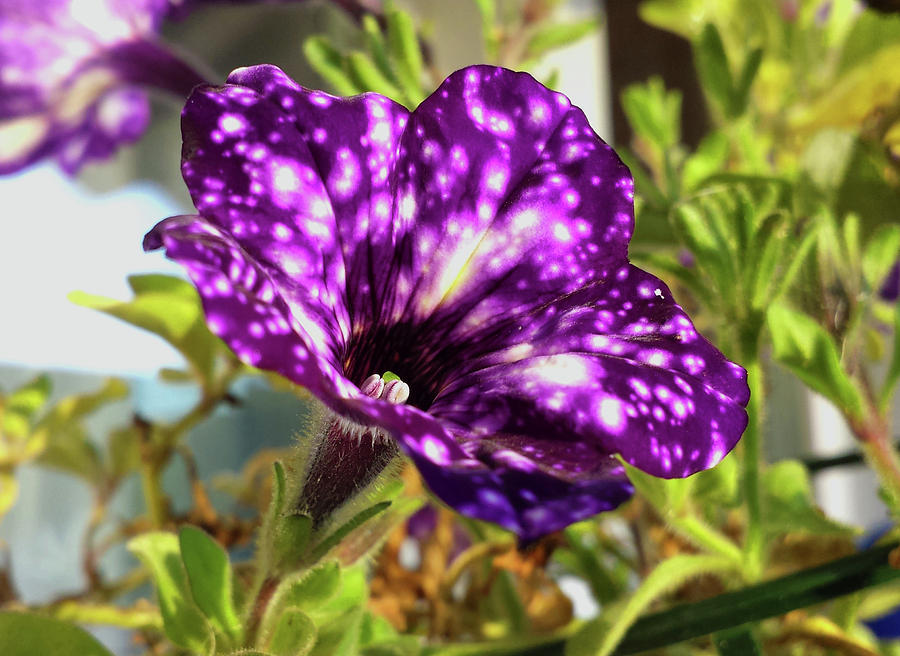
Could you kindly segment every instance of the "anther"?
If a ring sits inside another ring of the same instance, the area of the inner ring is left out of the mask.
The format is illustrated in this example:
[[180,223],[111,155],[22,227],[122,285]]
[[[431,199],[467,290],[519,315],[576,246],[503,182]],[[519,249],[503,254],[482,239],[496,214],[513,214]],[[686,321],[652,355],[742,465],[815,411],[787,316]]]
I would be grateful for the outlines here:
[[385,383],[382,377],[377,374],[373,374],[366,379],[361,386],[360,389],[365,395],[374,398],[380,398],[385,387]]
[[410,389],[408,385],[399,379],[393,378],[386,382],[384,378],[378,374],[374,374],[365,379],[360,388],[363,393],[372,398],[383,400],[393,404],[403,404],[408,400],[410,393]]

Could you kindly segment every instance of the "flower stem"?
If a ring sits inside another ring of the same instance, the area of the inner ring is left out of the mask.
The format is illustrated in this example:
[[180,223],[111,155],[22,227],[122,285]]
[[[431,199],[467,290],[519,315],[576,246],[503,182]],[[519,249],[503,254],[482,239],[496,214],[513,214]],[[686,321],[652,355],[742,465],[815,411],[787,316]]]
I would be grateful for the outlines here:
[[711,553],[726,557],[739,566],[743,560],[741,550],[729,539],[695,516],[685,516],[670,519],[671,526],[677,532],[698,546],[702,547]]
[[896,515],[900,513],[900,458],[890,439],[890,431],[888,422],[877,416],[875,419],[861,424],[852,423],[853,430],[862,443],[864,452],[868,461],[878,476],[883,488],[886,492],[891,512]]
[[745,574],[750,581],[758,579],[761,573],[764,547],[760,494],[761,428],[764,405],[763,390],[763,370],[758,358],[754,356],[743,360],[747,373],[750,396],[747,408],[748,416],[748,425],[742,438],[743,450],[743,484],[748,514],[747,530],[744,545],[745,564],[744,568]]
[[140,474],[142,491],[148,515],[151,525],[154,529],[160,529],[165,525],[167,518],[167,508],[166,499],[161,487],[159,462],[156,456],[151,433],[153,428],[148,422],[138,416],[134,416],[133,422],[139,436]]

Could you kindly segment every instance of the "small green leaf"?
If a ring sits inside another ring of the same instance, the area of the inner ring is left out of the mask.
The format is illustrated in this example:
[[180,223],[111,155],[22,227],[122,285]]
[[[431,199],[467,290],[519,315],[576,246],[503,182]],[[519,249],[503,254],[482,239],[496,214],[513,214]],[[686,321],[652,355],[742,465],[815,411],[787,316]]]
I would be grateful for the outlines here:
[[91,635],[79,627],[56,619],[29,613],[11,612],[0,612],[0,655],[9,656],[113,656],[110,652]]
[[313,648],[309,653],[312,656],[357,656],[359,652],[359,646],[363,614],[363,608],[353,608],[325,624],[318,627],[318,638]]
[[622,107],[636,135],[640,137],[656,147],[659,157],[665,151],[674,147],[679,143],[681,136],[681,109],[682,95],[678,90],[667,91],[661,78],[654,75],[646,83],[629,85],[622,93]]
[[334,90],[338,95],[347,96],[355,95],[361,92],[345,70],[343,55],[331,42],[328,38],[321,36],[311,36],[303,44],[304,55],[311,66]]
[[389,6],[386,11],[388,46],[398,80],[412,108],[420,104],[425,97],[422,84],[423,60],[417,33],[411,16],[405,11]]
[[541,57],[552,50],[572,44],[596,31],[600,22],[595,18],[590,18],[574,22],[551,24],[542,27],[535,32],[529,41],[525,51],[527,59],[536,59]]
[[149,532],[131,539],[128,543],[128,549],[138,557],[150,572],[156,591],[166,635],[173,643],[183,648],[204,654],[211,652],[214,643],[211,628],[203,614],[193,601],[184,567],[182,563],[178,537],[172,533],[162,532]]
[[801,462],[793,460],[785,460],[774,464],[767,469],[762,478],[765,528],[769,534],[778,535],[794,532],[803,532],[819,535],[834,535],[855,536],[857,530],[830,519],[815,504],[808,472]]
[[317,624],[328,621],[340,615],[365,603],[368,595],[368,585],[363,567],[358,566],[341,569],[341,578],[338,592],[314,608],[310,608],[308,612]]
[[710,176],[722,170],[725,166],[729,153],[729,144],[727,136],[722,132],[715,131],[706,135],[698,146],[696,151],[685,160],[682,172],[682,183],[685,190],[692,190]]
[[317,630],[315,624],[300,608],[288,607],[282,611],[269,643],[268,650],[275,656],[305,656],[312,649],[317,637]]
[[394,76],[387,52],[387,45],[380,27],[377,20],[372,14],[367,13],[362,16],[362,25],[365,38],[368,49],[373,61],[378,68],[389,80],[394,81]]
[[893,224],[880,226],[869,240],[862,256],[862,270],[866,281],[871,289],[879,290],[892,267],[900,257],[900,225]]
[[882,386],[879,398],[879,405],[882,410],[886,409],[889,405],[898,381],[900,378],[900,303],[896,303],[894,310],[894,323],[893,330],[894,334],[891,358],[887,373]]
[[628,628],[652,602],[678,588],[688,581],[706,574],[721,574],[732,572],[735,566],[732,560],[716,556],[696,555],[677,555],[659,564],[641,584],[639,588],[620,605],[607,610],[601,617],[588,623],[567,643],[566,656],[580,656],[590,654],[596,656],[609,656],[625,635]]
[[365,91],[372,91],[400,101],[403,97],[400,90],[379,68],[365,53],[354,51],[345,56],[349,73],[358,88]]
[[233,590],[232,573],[228,555],[220,545],[203,531],[192,526],[184,526],[179,532],[179,540],[183,562],[195,603],[217,629],[230,637],[236,642],[240,641],[241,623],[233,603]]
[[809,316],[780,304],[774,304],[768,310],[767,319],[774,349],[774,359],[786,367],[812,389],[826,397],[851,416],[860,417],[864,406],[862,395],[841,365],[837,347],[830,335]]
[[288,584],[284,591],[281,603],[305,610],[315,609],[325,603],[336,595],[341,585],[341,571],[337,562],[332,561],[324,563],[302,574]]
[[694,62],[702,86],[713,102],[726,117],[732,117],[734,108],[733,104],[734,86],[728,60],[720,34],[714,24],[707,22],[694,45]]
[[747,55],[732,94],[732,104],[731,108],[732,116],[739,116],[746,111],[749,100],[750,90],[759,70],[763,55],[763,50],[760,48],[755,48]]
[[0,396],[0,437],[22,439],[27,434],[30,426],[39,411],[46,403],[51,392],[52,386],[50,379],[47,375],[40,375],[13,392],[3,400]]

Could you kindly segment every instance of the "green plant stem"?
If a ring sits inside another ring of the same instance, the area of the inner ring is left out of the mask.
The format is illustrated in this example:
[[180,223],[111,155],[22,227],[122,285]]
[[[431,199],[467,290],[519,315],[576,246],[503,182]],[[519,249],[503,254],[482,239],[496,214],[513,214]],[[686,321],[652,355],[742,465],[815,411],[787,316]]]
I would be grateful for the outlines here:
[[900,513],[900,459],[896,450],[891,442],[889,428],[887,421],[877,416],[870,421],[861,423],[851,422],[851,426],[863,445],[863,450],[870,465],[876,473],[890,501],[891,509],[895,514]]
[[761,438],[761,428],[764,405],[763,370],[758,357],[754,356],[743,359],[742,363],[747,371],[748,384],[750,389],[750,399],[747,407],[748,417],[748,424],[741,441],[743,445],[743,484],[748,516],[747,530],[744,543],[744,573],[746,578],[751,581],[759,580],[763,567],[763,559],[764,543],[762,527],[762,515],[760,495],[760,463],[762,455]]
[[670,523],[673,529],[698,546],[703,547],[707,552],[724,556],[739,566],[743,561],[742,553],[739,548],[728,538],[695,516],[685,516],[669,519]]

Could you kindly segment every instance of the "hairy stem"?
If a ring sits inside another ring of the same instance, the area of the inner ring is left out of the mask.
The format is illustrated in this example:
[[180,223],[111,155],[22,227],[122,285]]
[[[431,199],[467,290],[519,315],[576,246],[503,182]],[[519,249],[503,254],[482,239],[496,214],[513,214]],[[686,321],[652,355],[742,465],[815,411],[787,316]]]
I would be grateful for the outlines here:
[[747,530],[744,543],[745,566],[744,573],[750,581],[758,579],[762,571],[764,543],[762,528],[762,514],[760,498],[760,463],[762,455],[761,438],[761,429],[764,408],[763,387],[763,370],[758,358],[754,356],[742,361],[747,371],[750,397],[747,409],[749,422],[742,439],[743,449],[743,484],[748,514]]

